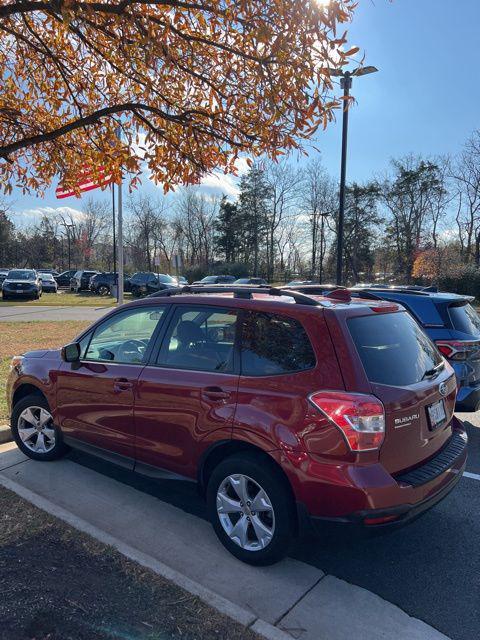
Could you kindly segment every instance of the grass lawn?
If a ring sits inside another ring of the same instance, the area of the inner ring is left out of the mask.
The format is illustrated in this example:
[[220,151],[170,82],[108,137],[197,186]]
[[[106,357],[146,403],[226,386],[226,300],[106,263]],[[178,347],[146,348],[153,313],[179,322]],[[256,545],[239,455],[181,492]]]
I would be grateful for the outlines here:
[[10,359],[14,355],[18,355],[29,350],[45,348],[56,348],[62,346],[70,341],[85,328],[92,323],[87,321],[67,321],[63,322],[53,321],[33,321],[29,322],[0,322],[0,424],[8,420],[5,392],[6,379],[8,375]]
[[[4,301],[0,298],[0,310],[2,306],[80,306],[107,307],[114,306],[117,300],[109,296],[99,296],[89,292],[80,292],[76,294],[69,291],[61,291],[58,293],[43,293],[42,297],[38,300],[29,300],[15,299]],[[125,294],[125,301],[131,300],[131,294]]]
[[0,618],[0,640],[260,640],[257,635],[213,609],[201,600],[163,578],[127,559],[114,549],[104,545],[35,507],[10,491],[0,487],[0,571],[1,579]]

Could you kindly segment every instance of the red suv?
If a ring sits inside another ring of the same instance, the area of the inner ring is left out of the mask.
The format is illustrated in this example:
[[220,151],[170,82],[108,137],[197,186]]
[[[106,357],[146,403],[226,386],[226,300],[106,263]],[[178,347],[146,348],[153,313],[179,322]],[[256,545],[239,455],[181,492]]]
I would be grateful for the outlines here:
[[64,454],[69,446],[85,450],[144,474],[197,480],[206,498],[210,519],[220,540],[231,553],[250,564],[272,564],[287,552],[291,539],[307,525],[321,531],[326,521],[369,529],[387,528],[404,523],[440,501],[460,479],[466,463],[467,438],[461,422],[453,415],[456,393],[454,372],[412,317],[397,303],[349,298],[348,292],[336,291],[324,298],[265,287],[197,287],[169,290],[113,310],[60,351],[36,351],[14,358],[7,388],[15,440],[24,453],[35,460],[52,460]]

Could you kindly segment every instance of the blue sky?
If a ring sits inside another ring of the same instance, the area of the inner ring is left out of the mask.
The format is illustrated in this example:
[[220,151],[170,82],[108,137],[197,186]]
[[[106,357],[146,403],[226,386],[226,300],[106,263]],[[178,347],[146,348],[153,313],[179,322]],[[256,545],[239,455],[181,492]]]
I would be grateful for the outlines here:
[[[359,5],[349,31],[349,43],[359,45],[366,55],[365,64],[374,65],[380,70],[377,74],[356,79],[352,92],[357,101],[350,114],[348,180],[362,181],[385,172],[390,158],[413,153],[428,155],[456,153],[473,130],[480,127],[480,83],[478,79],[478,45],[480,37],[480,0],[359,0]],[[82,201],[75,198],[57,201],[52,187],[43,199],[14,192],[11,202],[15,218],[25,224],[32,223],[41,211],[53,212],[58,207],[81,209]],[[338,176],[340,159],[341,117],[326,130],[317,136],[313,143],[321,150],[324,164],[333,175]],[[207,177],[204,190],[222,191],[222,186],[233,192],[236,182],[230,177],[222,177],[220,181]],[[161,196],[162,192],[145,178],[140,190]],[[92,198],[103,199],[109,196],[98,191],[90,193]],[[310,157],[316,156],[317,151],[309,150]]]

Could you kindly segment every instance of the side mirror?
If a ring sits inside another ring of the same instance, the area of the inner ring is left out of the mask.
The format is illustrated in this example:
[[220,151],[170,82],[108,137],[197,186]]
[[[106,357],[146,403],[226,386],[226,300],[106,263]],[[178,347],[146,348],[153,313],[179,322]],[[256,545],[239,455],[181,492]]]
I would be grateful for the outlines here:
[[62,359],[66,362],[70,362],[71,363],[80,361],[80,345],[77,343],[71,343],[61,348],[61,355]]

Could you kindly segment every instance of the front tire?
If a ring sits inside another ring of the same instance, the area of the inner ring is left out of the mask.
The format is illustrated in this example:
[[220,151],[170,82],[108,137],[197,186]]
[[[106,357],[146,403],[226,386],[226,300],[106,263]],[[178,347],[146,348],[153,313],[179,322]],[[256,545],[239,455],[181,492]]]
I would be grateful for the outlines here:
[[102,296],[106,296],[109,295],[110,291],[110,289],[109,287],[105,285],[100,285],[97,291],[98,295]]
[[208,483],[207,492],[207,507],[210,520],[219,539],[228,551],[243,562],[258,566],[274,564],[287,554],[296,530],[295,510],[291,490],[286,479],[273,462],[261,455],[242,453],[227,458],[215,468]]
[[63,441],[60,429],[54,424],[48,403],[44,396],[32,394],[20,400],[13,406],[11,421],[12,434],[17,445],[24,454],[35,460],[54,460],[63,456],[68,449]]

